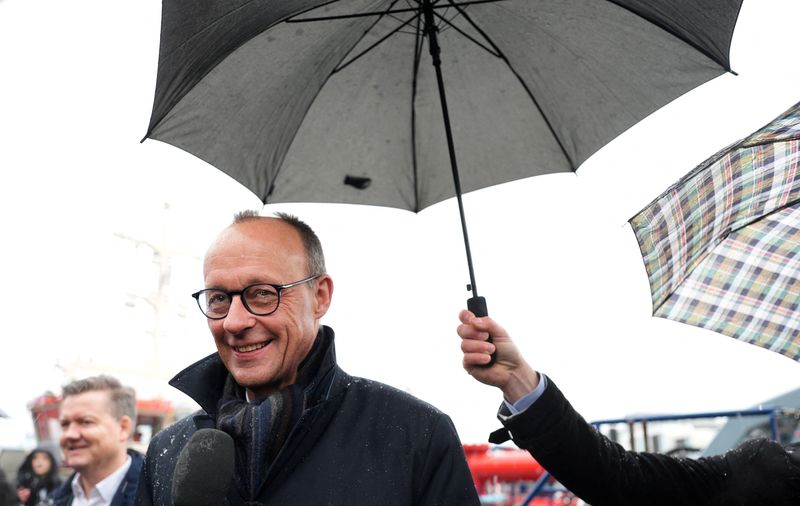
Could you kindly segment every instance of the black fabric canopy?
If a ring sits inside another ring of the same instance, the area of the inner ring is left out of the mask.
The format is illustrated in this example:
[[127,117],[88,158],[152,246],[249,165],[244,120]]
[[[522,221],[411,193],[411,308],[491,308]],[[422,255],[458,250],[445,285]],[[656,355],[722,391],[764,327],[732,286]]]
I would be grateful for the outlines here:
[[[417,211],[454,195],[434,74],[421,25],[418,0],[164,0],[159,68],[152,117],[146,136],[173,144],[214,165],[248,187],[266,203],[298,201],[373,204]],[[463,192],[538,174],[572,171],[606,143],[649,114],[694,87],[729,70],[729,48],[741,0],[653,0],[645,1],[543,0],[439,1],[434,3],[446,88]],[[387,12],[393,13],[302,22],[305,18]],[[341,68],[366,48],[367,53]]]

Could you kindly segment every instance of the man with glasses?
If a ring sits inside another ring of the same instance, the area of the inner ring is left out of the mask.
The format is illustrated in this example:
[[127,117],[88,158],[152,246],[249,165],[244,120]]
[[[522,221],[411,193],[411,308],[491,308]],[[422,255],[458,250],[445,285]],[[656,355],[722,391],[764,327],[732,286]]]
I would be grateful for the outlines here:
[[326,271],[321,245],[310,227],[293,216],[262,217],[253,212],[243,212],[218,237],[207,252],[204,263],[205,288],[193,294],[215,340],[217,352],[182,371],[169,383],[196,400],[202,410],[155,435],[149,447],[136,504],[167,506],[173,504],[172,479],[181,450],[200,428],[218,429],[230,435],[235,443],[234,479],[226,495],[228,504],[322,504],[333,505],[378,504],[390,505],[479,504],[460,441],[448,416],[408,394],[376,382],[350,376],[336,365],[333,330],[319,323],[331,304],[334,283]]

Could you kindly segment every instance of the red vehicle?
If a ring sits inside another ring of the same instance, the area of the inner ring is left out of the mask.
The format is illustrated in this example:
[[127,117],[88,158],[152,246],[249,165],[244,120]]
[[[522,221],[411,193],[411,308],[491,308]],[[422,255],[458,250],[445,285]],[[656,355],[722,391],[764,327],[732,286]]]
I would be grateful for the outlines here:
[[540,479],[548,479],[543,468],[527,451],[511,448],[486,444],[465,444],[464,449],[469,467],[482,504],[512,506],[527,504],[531,506],[562,506],[579,504],[577,499],[570,493],[560,488],[552,487],[528,501],[528,496]]

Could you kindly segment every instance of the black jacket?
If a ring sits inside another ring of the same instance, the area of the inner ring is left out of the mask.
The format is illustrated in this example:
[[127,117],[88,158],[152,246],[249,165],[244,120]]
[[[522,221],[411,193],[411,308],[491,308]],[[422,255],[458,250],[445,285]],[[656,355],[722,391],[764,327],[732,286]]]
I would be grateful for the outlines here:
[[[144,460],[143,455],[129,448],[128,453],[131,457],[132,461],[129,469],[119,486],[112,500],[110,506],[131,506],[134,502],[135,494]],[[54,502],[54,506],[71,506],[73,498],[72,483],[77,473],[73,473],[53,494],[52,498]]]
[[601,434],[575,411],[550,378],[542,396],[528,409],[512,417],[501,406],[500,419],[518,446],[528,450],[538,462],[571,491],[594,506],[659,505],[727,506],[800,505],[800,461],[793,445],[785,448],[775,442],[764,439],[749,441],[723,455],[698,459],[676,458],[661,454],[627,451]]
[[[478,505],[479,501],[457,433],[449,417],[433,407],[405,393],[380,383],[348,375],[336,365],[332,330],[323,326],[317,339],[326,339],[325,359],[318,372],[324,394],[303,413],[271,467],[255,504],[284,505]],[[171,487],[176,461],[182,448],[197,429],[214,425],[215,410],[228,372],[216,353],[185,369],[170,383],[196,400],[203,409],[158,433],[150,443],[136,502],[137,506],[172,506]],[[233,480],[228,496],[228,505],[245,504]]]

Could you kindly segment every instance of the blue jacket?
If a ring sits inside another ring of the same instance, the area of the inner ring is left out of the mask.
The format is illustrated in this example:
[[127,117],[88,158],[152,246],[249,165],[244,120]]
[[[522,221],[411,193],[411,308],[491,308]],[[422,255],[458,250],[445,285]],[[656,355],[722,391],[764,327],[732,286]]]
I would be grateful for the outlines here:
[[[134,499],[144,459],[142,454],[134,450],[129,449],[128,452],[132,460],[131,465],[123,480],[117,490],[111,502],[110,506],[132,506]],[[77,473],[73,473],[53,494],[52,498],[54,502],[54,506],[71,506],[73,498],[73,493],[71,484]]]

